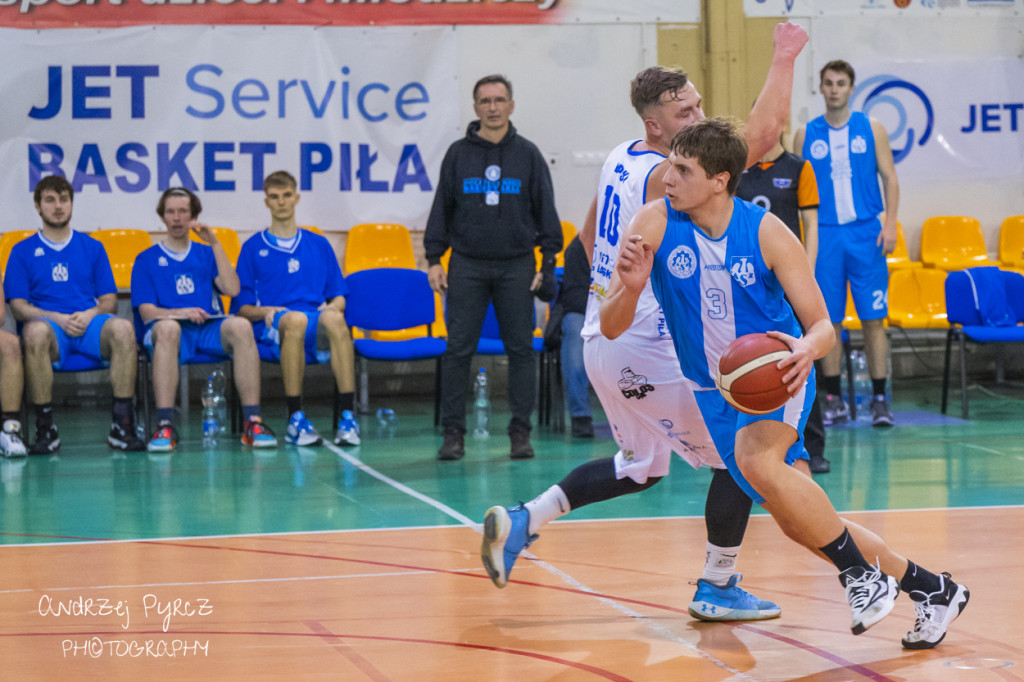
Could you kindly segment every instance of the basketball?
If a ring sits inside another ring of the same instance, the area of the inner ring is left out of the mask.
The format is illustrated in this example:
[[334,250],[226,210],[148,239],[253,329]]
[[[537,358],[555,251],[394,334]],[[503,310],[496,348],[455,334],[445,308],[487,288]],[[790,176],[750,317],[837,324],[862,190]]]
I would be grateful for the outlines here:
[[785,372],[778,369],[776,364],[791,353],[786,343],[762,333],[755,333],[736,338],[721,356],[718,365],[717,386],[727,401],[737,409],[748,414],[766,414],[780,408],[790,397],[782,378]]

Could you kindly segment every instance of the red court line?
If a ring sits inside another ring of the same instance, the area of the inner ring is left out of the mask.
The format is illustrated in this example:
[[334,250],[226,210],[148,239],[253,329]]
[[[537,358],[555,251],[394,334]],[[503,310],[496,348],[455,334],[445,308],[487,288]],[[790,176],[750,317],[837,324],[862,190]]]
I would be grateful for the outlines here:
[[320,635],[323,640],[327,642],[339,653],[362,672],[367,678],[376,682],[388,682],[392,680],[378,669],[364,657],[354,650],[321,623],[316,621],[306,621],[305,625],[316,634]]

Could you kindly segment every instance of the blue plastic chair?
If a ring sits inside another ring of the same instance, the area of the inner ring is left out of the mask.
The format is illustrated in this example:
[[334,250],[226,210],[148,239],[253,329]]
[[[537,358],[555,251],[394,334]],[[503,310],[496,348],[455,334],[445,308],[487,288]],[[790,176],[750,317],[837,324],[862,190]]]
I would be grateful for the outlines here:
[[[357,362],[360,400],[366,408],[368,404],[367,360],[394,362],[435,359],[435,426],[439,423],[441,358],[447,347],[446,341],[433,335],[432,326],[436,320],[434,295],[425,272],[403,268],[372,268],[355,272],[345,278],[350,291],[346,299],[345,313],[348,324],[367,333],[367,338],[354,338],[354,346]],[[398,331],[422,326],[426,328],[425,335],[395,339],[376,339],[368,332],[379,331]]]
[[[969,418],[966,372],[966,341],[980,344],[1024,342],[1024,281],[1024,274],[990,267],[982,267],[949,273],[945,283],[947,318],[950,325],[946,344],[941,407],[941,412],[945,415],[947,407],[952,344],[956,339],[958,343],[960,367],[960,380],[963,420]],[[1005,320],[1005,326],[997,326],[986,323],[978,307],[984,307],[984,301],[994,295],[998,298],[1002,294],[1017,320]],[[981,271],[997,271],[1003,287],[1003,292],[985,291],[985,279],[976,275],[985,274]]]

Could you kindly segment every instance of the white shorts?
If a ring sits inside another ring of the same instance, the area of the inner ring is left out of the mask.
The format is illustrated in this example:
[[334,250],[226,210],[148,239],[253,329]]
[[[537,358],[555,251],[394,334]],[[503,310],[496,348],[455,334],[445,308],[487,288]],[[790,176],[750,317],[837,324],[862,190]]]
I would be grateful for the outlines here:
[[691,382],[683,376],[671,340],[640,339],[628,333],[613,341],[600,336],[584,339],[584,357],[587,374],[600,400],[620,450],[614,457],[617,478],[629,477],[638,483],[644,483],[649,476],[661,477],[669,473],[672,450],[695,468],[704,465],[721,469],[725,468],[695,401]]

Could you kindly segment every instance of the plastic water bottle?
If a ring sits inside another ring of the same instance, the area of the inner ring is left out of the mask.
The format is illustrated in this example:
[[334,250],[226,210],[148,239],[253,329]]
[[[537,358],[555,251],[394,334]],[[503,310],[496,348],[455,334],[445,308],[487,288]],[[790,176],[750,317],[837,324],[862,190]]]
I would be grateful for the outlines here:
[[857,409],[857,418],[863,420],[871,419],[868,408],[872,398],[872,382],[870,377],[866,355],[863,351],[853,350],[851,355],[854,379],[854,393]]
[[396,415],[393,409],[389,408],[379,408],[376,414],[378,422],[378,436],[382,438],[393,439],[396,431]]
[[217,405],[217,420],[220,431],[226,431],[229,423],[228,419],[226,395],[227,395],[227,380],[225,374],[217,368],[211,372],[215,393],[219,398]]
[[476,419],[476,423],[474,431],[474,436],[482,438],[489,436],[488,425],[491,407],[489,396],[490,391],[485,368],[481,368],[475,379],[475,395],[474,408]]
[[214,372],[208,379],[203,389],[201,398],[203,407],[202,419],[203,433],[203,445],[213,447],[217,445],[217,440],[220,429],[220,413],[225,404],[223,375],[217,376],[218,372]]

